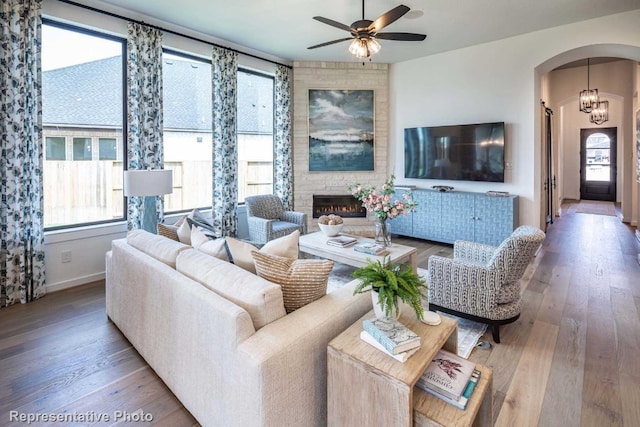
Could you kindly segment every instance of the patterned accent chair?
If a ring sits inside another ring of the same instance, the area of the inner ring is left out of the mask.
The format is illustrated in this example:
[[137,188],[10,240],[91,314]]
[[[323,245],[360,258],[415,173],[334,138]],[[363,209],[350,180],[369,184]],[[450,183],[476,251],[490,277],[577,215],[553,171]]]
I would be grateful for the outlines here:
[[521,307],[520,280],[539,247],[545,238],[545,234],[540,229],[530,226],[520,226],[498,247],[477,243],[462,241],[456,241],[454,245],[454,258],[431,256],[428,261],[428,297],[430,309],[440,311],[487,324],[491,327],[494,342],[499,343],[499,326],[516,321],[520,315]]
[[307,216],[305,213],[290,211],[285,211],[282,203],[278,196],[272,195],[258,195],[246,197],[245,202],[247,210],[247,215],[249,234],[249,240],[253,243],[261,245],[269,241],[289,234],[298,229],[302,235],[307,233]]

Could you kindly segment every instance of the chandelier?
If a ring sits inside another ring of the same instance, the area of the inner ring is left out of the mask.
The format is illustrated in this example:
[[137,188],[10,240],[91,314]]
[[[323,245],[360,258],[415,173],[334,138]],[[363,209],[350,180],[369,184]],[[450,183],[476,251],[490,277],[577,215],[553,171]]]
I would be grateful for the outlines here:
[[590,122],[599,125],[604,123],[608,121],[608,101],[599,101],[594,104],[591,110],[590,115]]
[[580,92],[579,99],[579,105],[580,111],[586,113],[590,113],[592,109],[593,105],[599,101],[598,89],[590,89],[589,83],[590,77],[590,71],[589,69],[590,61],[588,57],[587,62],[587,89]]
[[381,47],[381,45],[374,38],[370,37],[363,37],[359,38],[355,38],[351,43],[349,47],[349,52],[358,58],[363,59],[369,58],[370,56],[379,52]]
[[590,57],[587,60],[587,89],[580,92],[579,99],[579,105],[580,111],[589,114],[589,118],[590,122],[599,125],[608,121],[608,108],[609,104],[608,101],[599,100],[598,89],[590,89]]

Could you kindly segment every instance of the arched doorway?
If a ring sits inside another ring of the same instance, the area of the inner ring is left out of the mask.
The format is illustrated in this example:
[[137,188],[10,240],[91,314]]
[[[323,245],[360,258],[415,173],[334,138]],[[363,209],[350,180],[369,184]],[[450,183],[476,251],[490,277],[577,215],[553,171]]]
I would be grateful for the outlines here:
[[580,134],[580,200],[587,200],[616,201],[616,164],[616,142],[617,128],[599,128],[581,129]]
[[[640,190],[635,178],[632,173],[636,166],[632,163],[633,153],[631,133],[633,120],[629,123],[629,101],[625,98],[619,97],[624,110],[625,118],[624,123],[619,123],[619,137],[617,141],[618,157],[618,200],[621,204],[621,211],[624,222],[629,222],[634,226],[639,214],[640,205],[637,201],[640,196]],[[585,46],[569,50],[558,54],[541,63],[535,69],[535,100],[544,100],[546,93],[547,86],[546,76],[553,70],[565,64],[582,59],[597,57],[608,57],[640,61],[640,46],[613,44],[598,44]],[[536,140],[535,159],[536,169],[541,173],[536,175],[536,181],[535,188],[538,195],[541,223],[544,224],[548,207],[547,196],[544,179],[547,175],[545,154],[546,142],[543,133],[543,123],[541,109],[535,109],[534,133]]]

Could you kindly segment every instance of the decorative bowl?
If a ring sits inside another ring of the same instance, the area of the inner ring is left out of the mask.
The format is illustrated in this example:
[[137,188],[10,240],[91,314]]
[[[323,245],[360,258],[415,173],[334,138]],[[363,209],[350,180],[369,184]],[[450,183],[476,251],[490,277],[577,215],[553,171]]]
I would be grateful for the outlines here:
[[320,229],[326,236],[330,237],[334,237],[338,235],[342,229],[344,224],[330,225],[323,224],[317,223],[320,228]]

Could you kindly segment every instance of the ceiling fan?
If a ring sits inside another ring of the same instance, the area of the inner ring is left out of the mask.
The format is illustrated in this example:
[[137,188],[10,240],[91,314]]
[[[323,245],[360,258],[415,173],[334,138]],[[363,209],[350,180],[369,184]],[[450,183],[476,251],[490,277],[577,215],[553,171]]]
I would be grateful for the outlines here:
[[410,11],[410,8],[404,5],[400,5],[385,13],[373,21],[365,19],[364,0],[362,0],[362,19],[354,22],[349,26],[330,19],[319,16],[312,17],[313,19],[331,26],[347,31],[351,34],[350,37],[343,38],[308,47],[308,49],[314,49],[345,41],[352,40],[349,50],[352,54],[359,58],[368,58],[380,50],[380,45],[376,39],[385,40],[408,41],[423,41],[427,35],[414,33],[398,32],[390,32],[380,33],[379,31],[400,18]]

